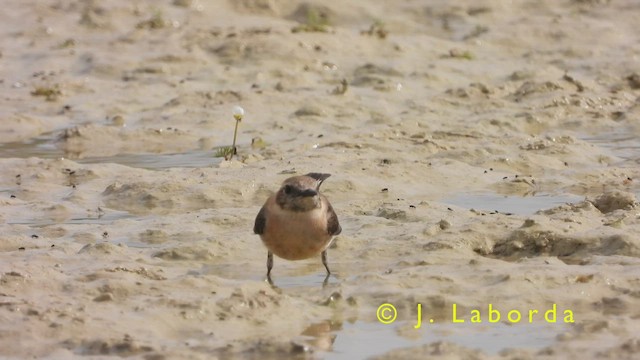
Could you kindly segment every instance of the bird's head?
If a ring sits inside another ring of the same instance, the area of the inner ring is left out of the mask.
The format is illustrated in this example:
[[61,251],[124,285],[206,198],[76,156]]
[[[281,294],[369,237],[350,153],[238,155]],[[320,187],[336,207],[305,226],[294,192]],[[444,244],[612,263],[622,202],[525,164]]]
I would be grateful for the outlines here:
[[279,206],[286,210],[299,212],[308,211],[321,207],[321,202],[319,190],[320,186],[324,180],[330,176],[330,174],[310,173],[306,175],[292,177],[285,180],[276,195],[276,201]]

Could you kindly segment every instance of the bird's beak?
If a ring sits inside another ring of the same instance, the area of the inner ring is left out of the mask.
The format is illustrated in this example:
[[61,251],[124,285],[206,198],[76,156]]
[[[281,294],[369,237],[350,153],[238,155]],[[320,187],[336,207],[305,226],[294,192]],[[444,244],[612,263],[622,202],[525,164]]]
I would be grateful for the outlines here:
[[315,190],[311,189],[307,189],[305,190],[300,192],[299,195],[299,196],[304,197],[312,197],[318,195],[318,192]]

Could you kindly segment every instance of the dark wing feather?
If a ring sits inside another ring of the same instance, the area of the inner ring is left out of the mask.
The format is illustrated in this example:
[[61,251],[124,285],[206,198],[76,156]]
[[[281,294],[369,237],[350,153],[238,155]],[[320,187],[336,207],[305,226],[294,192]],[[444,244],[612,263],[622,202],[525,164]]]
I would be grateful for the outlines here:
[[266,223],[266,208],[267,207],[263,206],[257,215],[255,221],[253,230],[255,235],[256,234],[263,234],[265,229]]
[[338,220],[338,218],[334,210],[331,205],[332,204],[328,204],[327,215],[327,229],[329,234],[334,236],[340,234],[342,230]]

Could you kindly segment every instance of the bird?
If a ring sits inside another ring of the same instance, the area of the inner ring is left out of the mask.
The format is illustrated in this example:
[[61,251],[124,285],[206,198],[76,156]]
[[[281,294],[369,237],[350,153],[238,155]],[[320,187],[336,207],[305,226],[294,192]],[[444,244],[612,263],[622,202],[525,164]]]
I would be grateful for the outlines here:
[[290,260],[300,260],[310,258],[319,254],[327,273],[325,282],[331,273],[327,261],[327,249],[333,241],[342,231],[338,218],[332,206],[328,200],[319,190],[322,184],[331,174],[311,172],[305,175],[291,177],[284,180],[278,191],[266,200],[256,217],[253,232],[258,234],[268,251],[267,256],[267,278],[271,284],[271,271],[273,267],[273,254],[283,259]]

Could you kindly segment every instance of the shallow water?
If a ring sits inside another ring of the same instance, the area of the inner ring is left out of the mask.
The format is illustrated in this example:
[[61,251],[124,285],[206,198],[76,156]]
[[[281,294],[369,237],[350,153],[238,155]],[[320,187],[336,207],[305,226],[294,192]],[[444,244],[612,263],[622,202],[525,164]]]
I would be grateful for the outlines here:
[[[284,289],[296,289],[328,286],[339,283],[342,277],[336,270],[327,278],[324,268],[320,262],[320,258],[318,256],[318,264],[309,263],[305,264],[298,262],[289,263],[275,257],[275,262],[271,277],[274,287]],[[214,274],[218,276],[230,279],[241,280],[266,281],[266,251],[264,261],[260,261],[252,264],[246,263],[226,263],[204,266],[198,273]],[[339,269],[338,265],[332,268]]]
[[[55,134],[48,133],[25,141],[17,142],[0,143],[0,158],[22,158],[37,157],[45,159],[60,158],[67,158],[82,163],[115,163],[133,167],[149,169],[161,169],[175,167],[205,167],[215,165],[221,162],[222,158],[213,157],[217,149],[205,150],[197,150],[181,153],[158,154],[154,153],[120,154],[102,157],[83,157],[68,153],[60,149],[56,144]],[[634,166],[640,163],[640,138],[629,132],[618,131],[594,136],[586,136],[581,139],[595,145],[609,149],[614,155],[623,159],[623,163],[615,165]]]
[[[486,325],[454,324],[436,324],[424,325],[418,329],[413,329],[414,324],[402,323],[390,325],[357,321],[353,324],[345,323],[341,331],[336,332],[336,337],[331,351],[323,354],[325,359],[334,360],[361,358],[383,354],[394,349],[420,346],[439,341],[446,341],[472,349],[478,349],[488,354],[496,354],[505,349],[515,348],[541,349],[554,343],[556,336],[566,330],[565,325],[551,324],[521,324],[509,325],[502,323]],[[415,340],[400,336],[396,330],[397,326],[405,326],[418,334]]]
[[80,163],[115,163],[132,167],[150,169],[183,168],[189,168],[208,167],[220,163],[223,159],[214,157],[215,150],[209,151],[193,151],[184,153],[168,154],[119,154],[114,156],[102,157],[93,157],[76,160]]
[[[540,349],[553,344],[557,336],[568,329],[565,324],[528,323],[524,320],[516,324],[497,323],[485,324],[470,324],[467,318],[466,323],[456,324],[449,323],[429,324],[424,319],[419,329],[414,329],[415,321],[401,321],[387,325],[376,321],[372,322],[360,320],[331,325],[331,331],[325,330],[306,337],[304,341],[320,352],[322,358],[336,360],[362,358],[379,355],[395,349],[420,346],[440,341],[445,341],[473,349],[478,349],[488,354],[496,354],[505,349],[514,348]],[[322,287],[326,276],[320,264],[316,270],[314,264],[302,264],[298,262],[292,268],[282,263],[278,269],[274,268],[272,276],[274,286],[281,289],[295,292],[311,288]],[[227,264],[206,265],[196,273],[208,273],[223,277],[234,279],[265,280],[265,271],[264,264]],[[329,288],[341,282],[340,268],[345,264],[336,264],[336,273],[330,276],[325,286]],[[398,328],[403,328],[406,336],[399,335]],[[329,338],[333,339],[331,344],[326,344]],[[375,314],[371,314],[372,320],[375,320]]]
[[625,132],[621,131],[617,132],[607,133],[590,137],[584,137],[583,140],[593,144],[610,150],[614,155],[623,159],[622,164],[615,164],[618,166],[637,166],[640,162],[640,138],[631,132]]
[[558,194],[540,193],[530,196],[507,196],[494,193],[482,192],[484,193],[470,193],[460,194],[448,199],[441,200],[445,203],[465,208],[491,212],[497,212],[509,214],[524,215],[532,215],[538,211],[547,209],[567,203],[574,203],[585,199],[580,196],[568,194]]
[[4,143],[0,144],[0,158],[23,158],[36,157],[46,159],[68,158],[77,162],[86,164],[109,163],[115,163],[132,167],[148,169],[163,169],[177,167],[189,168],[202,167],[209,167],[220,163],[223,159],[214,157],[217,149],[207,150],[196,150],[183,153],[172,153],[164,154],[150,153],[128,154],[118,154],[113,156],[95,157],[82,157],[72,154],[67,153],[56,146],[54,136],[50,134],[41,136],[22,142],[18,142]]
[[54,225],[75,225],[98,224],[103,225],[112,223],[115,221],[123,219],[133,218],[135,216],[125,211],[117,211],[111,210],[108,212],[103,213],[92,216],[81,217],[83,216],[72,217],[66,220],[58,221],[53,219],[41,218],[17,218],[11,219],[6,223],[11,224],[27,225],[33,227],[44,227]]
[[42,135],[31,139],[19,142],[9,142],[0,144],[0,157],[5,158],[22,158],[37,157],[47,159],[64,157],[63,152],[57,148],[51,135]]
[[[307,338],[306,342],[321,352],[321,358],[335,360],[361,358],[383,354],[395,349],[425,345],[439,341],[445,341],[469,348],[478,349],[488,354],[495,354],[509,348],[541,349],[552,344],[558,335],[567,330],[565,324],[530,324],[525,321],[517,324],[496,323],[486,324],[470,324],[467,318],[466,323],[458,324],[447,323],[439,324],[428,324],[424,320],[420,329],[414,329],[415,322],[400,321],[387,325],[377,322],[360,321],[344,322],[338,326],[332,325],[330,333],[324,331]],[[311,288],[322,287],[325,279],[325,274],[321,266],[311,263],[306,264],[295,262],[291,268],[288,263],[282,263],[273,270],[272,277],[274,286],[281,289],[295,292]],[[205,265],[198,273],[208,273],[232,279],[265,280],[265,267],[261,264],[230,264]],[[325,287],[330,288],[342,281],[341,268],[346,264],[335,264],[336,273],[330,276]],[[407,328],[406,333],[412,333],[408,336],[399,335],[398,328]],[[327,338],[333,338],[332,346],[326,344]],[[375,321],[375,313],[371,317]]]

